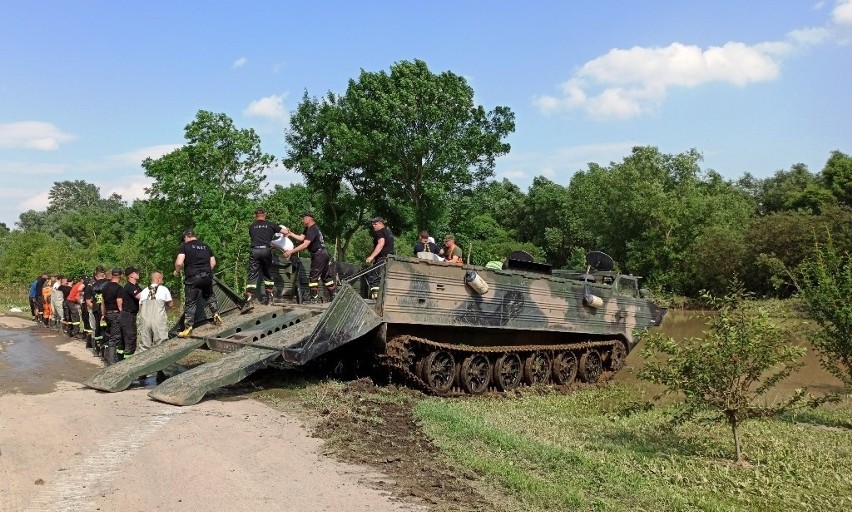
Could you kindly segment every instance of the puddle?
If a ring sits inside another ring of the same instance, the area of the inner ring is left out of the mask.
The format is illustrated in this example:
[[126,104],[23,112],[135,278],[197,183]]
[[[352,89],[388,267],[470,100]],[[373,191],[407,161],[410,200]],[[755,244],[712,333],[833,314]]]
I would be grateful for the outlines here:
[[20,329],[0,328],[0,395],[11,393],[30,394],[41,394],[55,391],[57,382],[66,381],[81,383],[101,367],[93,355],[92,362],[83,361],[64,351],[60,347],[70,342],[79,344],[84,347],[83,340],[71,340],[68,336],[34,326]]

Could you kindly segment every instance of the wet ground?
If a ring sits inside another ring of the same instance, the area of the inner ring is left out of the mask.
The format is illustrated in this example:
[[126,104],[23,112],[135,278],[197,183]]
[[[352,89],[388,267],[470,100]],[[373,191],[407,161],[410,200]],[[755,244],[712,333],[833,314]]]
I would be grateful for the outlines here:
[[0,395],[9,393],[32,394],[48,393],[55,390],[57,382],[64,381],[80,383],[93,374],[100,366],[93,355],[91,362],[82,361],[69,353],[69,349],[75,345],[84,346],[83,340],[74,340],[63,334],[34,325],[23,328],[12,328],[0,327]]

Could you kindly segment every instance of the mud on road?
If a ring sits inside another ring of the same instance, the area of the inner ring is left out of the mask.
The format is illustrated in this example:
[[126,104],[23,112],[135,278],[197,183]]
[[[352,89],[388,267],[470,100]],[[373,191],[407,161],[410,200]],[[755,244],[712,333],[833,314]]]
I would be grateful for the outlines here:
[[97,368],[94,357],[77,341],[34,327],[0,330],[2,373],[0,401],[0,511],[132,511],[171,510],[200,511],[360,510],[374,512],[422,509],[419,505],[394,499],[371,482],[382,482],[387,489],[394,489],[387,476],[357,465],[339,462],[322,455],[322,441],[312,436],[300,419],[250,399],[208,399],[195,406],[180,408],[159,403],[146,398],[153,379],[146,380],[119,394],[102,393],[84,387],[79,383]]

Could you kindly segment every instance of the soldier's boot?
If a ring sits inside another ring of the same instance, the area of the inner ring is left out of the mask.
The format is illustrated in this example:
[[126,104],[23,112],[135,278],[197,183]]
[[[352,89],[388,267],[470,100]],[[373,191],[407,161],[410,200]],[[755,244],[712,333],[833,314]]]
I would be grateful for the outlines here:
[[193,326],[187,326],[184,330],[179,332],[177,335],[178,337],[185,338],[190,336],[193,330]]
[[310,294],[309,301],[315,303],[321,301],[319,290],[319,282],[310,282],[309,285]]
[[106,364],[109,365],[115,364],[117,361],[117,353],[116,355],[117,350],[115,345],[111,344],[107,344],[104,349],[103,357]]
[[329,299],[330,301],[333,300],[335,292],[336,292],[335,281],[331,280],[324,282],[324,285],[328,293]]

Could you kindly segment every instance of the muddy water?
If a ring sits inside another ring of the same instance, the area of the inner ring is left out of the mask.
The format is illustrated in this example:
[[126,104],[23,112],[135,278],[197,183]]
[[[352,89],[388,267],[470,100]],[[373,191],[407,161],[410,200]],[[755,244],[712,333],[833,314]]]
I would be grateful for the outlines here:
[[[843,391],[842,383],[820,366],[818,353],[814,350],[802,335],[797,335],[795,339],[796,343],[806,347],[807,351],[804,361],[804,365],[801,369],[779,384],[776,395],[787,394],[799,388],[806,388],[813,394],[818,396],[823,394],[838,393]],[[706,323],[710,313],[679,311],[668,311],[665,317],[663,324],[660,328],[662,332],[677,340],[681,340],[692,337],[702,337],[704,331],[709,329]],[[628,357],[626,362],[627,366],[624,371],[618,373],[614,380],[634,383],[639,382],[654,393],[661,389],[644,382],[638,381],[635,375],[636,371],[644,366],[644,361],[640,354],[643,345],[641,343]]]
[[82,361],[59,348],[69,342],[84,345],[82,340],[72,340],[66,336],[37,327],[25,328],[0,328],[0,395],[11,393],[34,394],[48,393],[54,390],[58,381],[81,382],[93,374],[99,367],[92,356],[92,363]]

